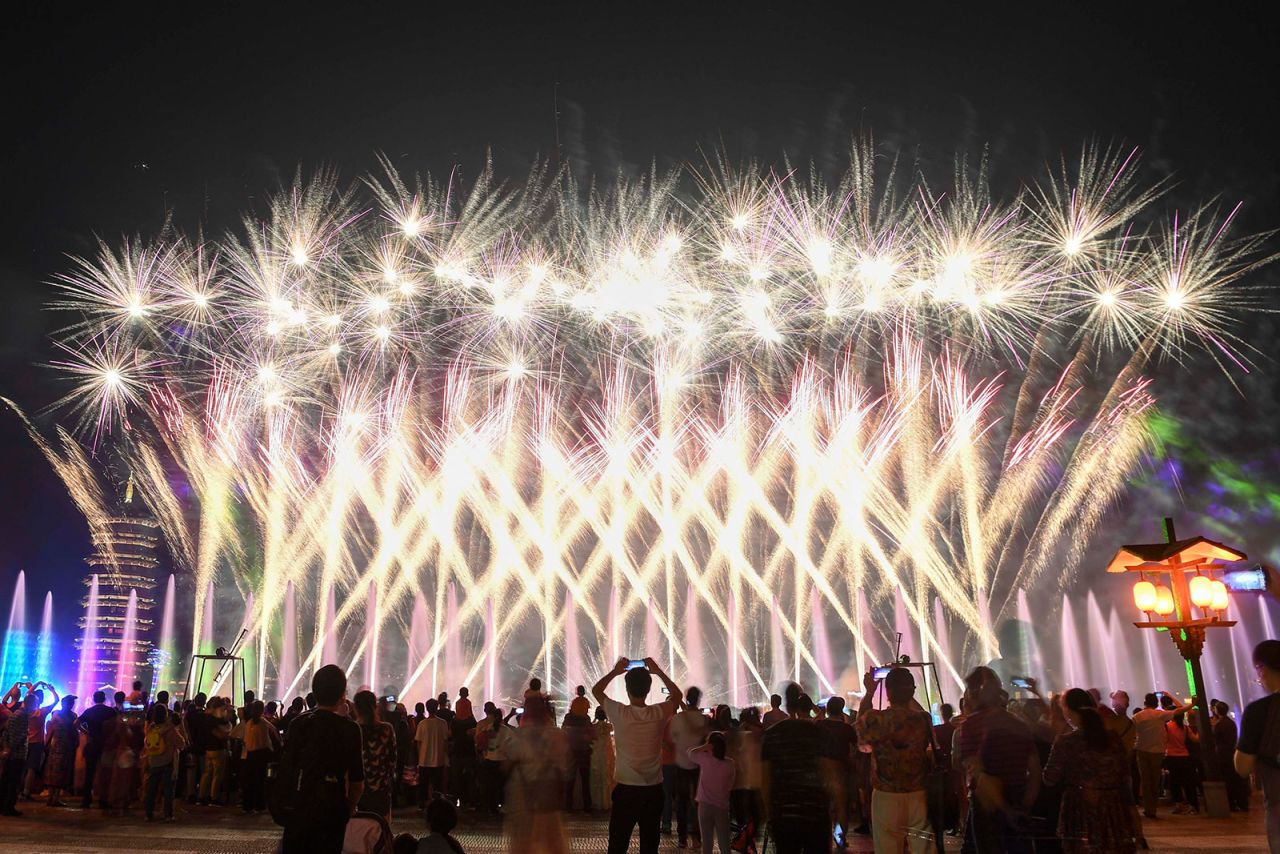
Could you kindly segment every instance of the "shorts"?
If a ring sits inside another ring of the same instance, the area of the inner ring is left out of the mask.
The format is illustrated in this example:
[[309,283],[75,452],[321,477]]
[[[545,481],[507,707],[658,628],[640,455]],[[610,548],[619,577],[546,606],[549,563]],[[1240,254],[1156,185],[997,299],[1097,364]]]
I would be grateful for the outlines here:
[[44,762],[46,747],[44,742],[28,743],[26,765],[26,769],[40,772]]

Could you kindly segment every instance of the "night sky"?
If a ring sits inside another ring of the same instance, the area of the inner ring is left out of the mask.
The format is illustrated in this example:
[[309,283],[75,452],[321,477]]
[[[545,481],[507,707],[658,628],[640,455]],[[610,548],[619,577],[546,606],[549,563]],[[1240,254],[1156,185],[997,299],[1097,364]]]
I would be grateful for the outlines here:
[[[0,390],[49,428],[58,417],[46,407],[66,390],[46,364],[53,357],[50,336],[64,321],[44,309],[51,278],[69,268],[66,254],[92,254],[96,237],[153,236],[169,214],[182,229],[221,232],[302,170],[333,164],[350,180],[374,169],[380,151],[405,171],[474,175],[489,149],[500,176],[519,180],[537,159],[557,155],[580,177],[678,165],[720,145],[736,157],[832,164],[856,134],[871,132],[882,147],[946,172],[955,152],[990,149],[997,192],[1004,195],[1092,139],[1140,146],[1147,181],[1172,175],[1178,185],[1161,204],[1186,209],[1213,196],[1243,203],[1241,233],[1280,227],[1277,180],[1280,61],[1269,28],[1242,4],[1099,4],[1092,9],[1059,3],[978,10],[979,4],[849,3],[857,14],[787,3],[770,6],[674,4],[544,4],[512,16],[489,4],[344,6],[216,3],[157,6],[99,4],[87,13],[65,7],[12,13],[3,29],[5,174],[0,279],[6,306],[0,317]],[[1178,513],[1181,532],[1233,536],[1256,557],[1280,558],[1280,534],[1267,487],[1279,484],[1276,319],[1256,313],[1238,331],[1258,348],[1255,372],[1227,377],[1209,361],[1170,374],[1156,394],[1187,432],[1139,481],[1132,497],[1103,528],[1116,542],[1153,538],[1155,516]],[[25,567],[32,600],[53,588],[63,631],[71,627],[88,540],[84,523],[12,414],[1,415],[0,607],[7,608],[13,577]],[[1257,286],[1276,283],[1275,268],[1252,277]]]

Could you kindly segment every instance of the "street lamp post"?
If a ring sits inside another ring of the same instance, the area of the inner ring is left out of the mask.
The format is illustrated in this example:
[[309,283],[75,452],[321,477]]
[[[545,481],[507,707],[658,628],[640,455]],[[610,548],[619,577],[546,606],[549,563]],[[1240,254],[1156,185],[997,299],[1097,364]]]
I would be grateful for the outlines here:
[[1172,518],[1164,519],[1165,543],[1122,546],[1108,566],[1107,572],[1133,572],[1140,576],[1133,589],[1134,603],[1146,619],[1133,623],[1136,627],[1167,631],[1187,665],[1193,694],[1199,715],[1200,748],[1206,811],[1212,817],[1229,817],[1229,807],[1217,760],[1201,663],[1201,656],[1208,629],[1233,627],[1236,621],[1225,619],[1230,595],[1220,577],[1225,564],[1245,560],[1247,555],[1235,549],[1202,537],[1177,540]]

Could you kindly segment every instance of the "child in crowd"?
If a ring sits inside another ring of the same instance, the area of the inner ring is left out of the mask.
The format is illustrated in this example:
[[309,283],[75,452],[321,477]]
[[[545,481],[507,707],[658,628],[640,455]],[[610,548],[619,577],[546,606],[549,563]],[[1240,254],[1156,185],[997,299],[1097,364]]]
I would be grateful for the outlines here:
[[442,798],[435,798],[426,807],[426,817],[429,833],[418,842],[415,854],[465,854],[464,849],[449,833],[457,826],[458,817],[456,808],[453,803]]
[[736,775],[736,764],[727,754],[727,743],[723,732],[712,731],[703,745],[689,749],[688,756],[700,770],[695,798],[702,841],[702,854],[711,854],[713,839],[718,843],[719,854],[730,854],[729,819],[730,793],[734,786]]

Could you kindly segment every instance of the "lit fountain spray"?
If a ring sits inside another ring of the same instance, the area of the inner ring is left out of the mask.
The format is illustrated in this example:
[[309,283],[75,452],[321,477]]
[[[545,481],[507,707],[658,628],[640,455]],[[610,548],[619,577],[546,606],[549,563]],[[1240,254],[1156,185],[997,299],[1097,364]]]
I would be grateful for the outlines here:
[[1044,677],[1047,663],[1043,651],[1043,647],[1036,631],[1036,626],[1040,625],[1041,621],[1033,619],[1025,590],[1020,588],[1018,592],[1017,603],[1017,617],[1022,625],[1026,642],[1026,660],[1030,663],[1032,674],[1040,678]]
[[[618,587],[614,586],[610,592],[607,620],[607,629],[611,651],[610,660],[615,661],[622,656],[622,633],[619,614],[619,600],[620,596]],[[686,623],[687,627],[693,623]]]
[[735,709],[740,707],[744,704],[743,690],[747,683],[743,656],[739,648],[744,636],[742,631],[741,618],[741,605],[737,592],[730,592],[730,630],[726,639],[732,646],[729,654],[730,662],[730,698]]
[[[486,677],[486,698],[494,702],[500,699],[496,693],[496,676],[498,651],[496,625],[493,603],[491,599],[487,604],[486,611],[485,639]],[[580,658],[580,650],[577,644],[576,613],[572,608],[572,595],[566,592],[566,618],[568,625],[566,633],[567,667],[570,680],[582,678]]]
[[339,659],[338,644],[338,634],[336,592],[334,588],[330,586],[325,602],[325,621],[326,631],[323,643],[323,651],[321,664],[337,663]]
[[[415,597],[411,616],[408,640],[408,667],[411,672],[419,673],[418,677],[403,686],[401,693],[407,698],[421,696],[422,666],[426,662],[431,642],[431,632],[428,620],[426,600],[424,594],[418,593]],[[490,610],[493,603],[489,603]]]
[[[285,686],[292,684],[297,671],[298,655],[297,645],[298,637],[296,594],[294,585],[292,581],[287,584],[284,613],[282,647],[278,685]],[[287,702],[289,698],[279,698]]]
[[54,644],[53,627],[53,601],[52,592],[48,591],[44,600],[39,633],[36,638],[34,674],[36,679],[45,680],[51,680],[55,677],[51,669],[52,663],[52,652]]
[[128,691],[133,681],[137,678],[138,664],[135,647],[137,639],[137,589],[131,589],[129,595],[126,608],[124,624],[122,628],[115,678],[115,685],[118,690]]
[[[1019,606],[1020,621],[1032,630],[1027,634],[1029,674],[1008,672],[1004,675],[1033,675],[1042,680],[1042,689],[1057,691],[1072,687],[1098,688],[1105,697],[1119,688],[1128,692],[1134,705],[1140,705],[1145,693],[1156,690],[1170,690],[1181,694],[1185,690],[1184,664],[1164,633],[1134,630],[1114,608],[1109,609],[1105,617],[1093,594],[1085,595],[1086,610],[1079,617],[1073,608],[1073,596],[1063,595],[1057,631],[1037,630],[1045,621],[1034,622],[1024,600]],[[1275,602],[1267,595],[1259,595],[1256,608],[1245,604],[1245,594],[1240,594],[1236,626],[1215,645],[1206,643],[1203,662],[1206,687],[1212,697],[1229,701],[1238,713],[1247,702],[1259,696],[1247,664],[1251,644],[1273,635]],[[1083,654],[1086,638],[1091,655]],[[939,626],[936,633],[942,637],[946,632]],[[1054,664],[1050,665],[1046,656],[1052,654]]]
[[1259,597],[1259,616],[1264,630],[1263,637],[1268,638],[1276,638],[1275,629],[1271,614],[1267,606],[1266,597]]
[[816,677],[820,692],[831,694],[836,693],[836,687],[831,680],[835,675],[833,658],[828,637],[825,611],[818,591],[814,588],[811,592],[811,628],[814,658],[816,665]]
[[99,587],[98,574],[93,574],[90,580],[85,605],[85,613],[82,633],[79,642],[79,658],[75,693],[87,702],[91,696],[100,686],[96,685],[94,676],[97,665],[98,641],[97,629],[99,604]]
[[[1094,591],[1090,590],[1086,597],[1086,617],[1087,635],[1094,649],[1103,651],[1102,655],[1094,658],[1101,658],[1105,685],[1114,687],[1119,684],[1119,664],[1122,658],[1122,650],[1120,646],[1124,638],[1113,638],[1097,601]],[[1096,664],[1092,675],[1096,680]]]
[[214,632],[215,594],[213,582],[209,581],[206,585],[204,593],[204,606],[201,613],[197,651],[202,654],[212,654],[215,650]]
[[[585,684],[581,656],[581,650],[577,624],[577,613],[574,609],[573,592],[565,591],[565,650],[566,696],[572,696],[577,684]],[[488,696],[493,699],[495,672],[496,645],[494,635],[494,620],[491,602],[486,613],[486,634],[487,680]]]
[[0,656],[0,681],[4,686],[0,691],[7,690],[8,685],[20,678],[28,675],[28,658],[30,651],[30,641],[26,629],[26,596],[25,571],[19,571],[14,587],[9,617],[5,635],[3,652]]
[[887,663],[887,660],[878,654],[878,648],[871,639],[874,635],[869,624],[871,618],[867,598],[864,590],[859,586],[856,595],[857,631],[860,637],[866,639],[865,643],[858,645],[859,674],[864,673],[869,667]]
[[463,658],[462,647],[460,636],[461,624],[458,618],[458,601],[455,583],[450,582],[447,591],[447,620],[445,625],[446,637],[444,648],[445,652],[444,673],[445,677],[444,684],[434,690],[447,690],[452,696],[461,685],[462,675],[467,665]]
[[1082,654],[1071,601],[1064,596],[1061,617],[1061,630],[1059,636],[1061,640],[1061,654],[1062,666],[1060,672],[1065,686],[1079,686],[1084,684],[1085,677]]
[[377,658],[379,631],[379,625],[377,605],[378,601],[376,589],[370,589],[366,601],[366,625],[371,633],[370,642],[365,648],[364,659],[363,686],[375,693],[379,693],[378,680]]
[[[951,655],[950,630],[941,600],[934,597],[935,636],[939,639],[941,654],[949,660]],[[951,674],[952,684],[958,689],[963,690],[963,681],[958,674]]]
[[651,597],[649,604],[644,613],[644,656],[658,656],[658,650],[665,648],[665,644],[661,642],[661,637],[657,621],[658,607],[657,601]]
[[783,635],[781,611],[775,597],[773,601],[774,605],[770,612],[770,625],[771,669],[774,691],[791,679],[790,667],[787,656],[787,649]]
[[[691,584],[685,597],[684,642],[685,649],[698,650],[704,650],[699,603]],[[706,672],[700,656],[688,662],[685,668],[688,682],[701,687],[706,686]]]
[[175,624],[175,603],[176,585],[175,577],[171,572],[166,581],[160,628],[156,645],[152,653],[153,672],[152,677],[152,696],[159,690],[167,690],[174,679],[173,669],[176,649]]

